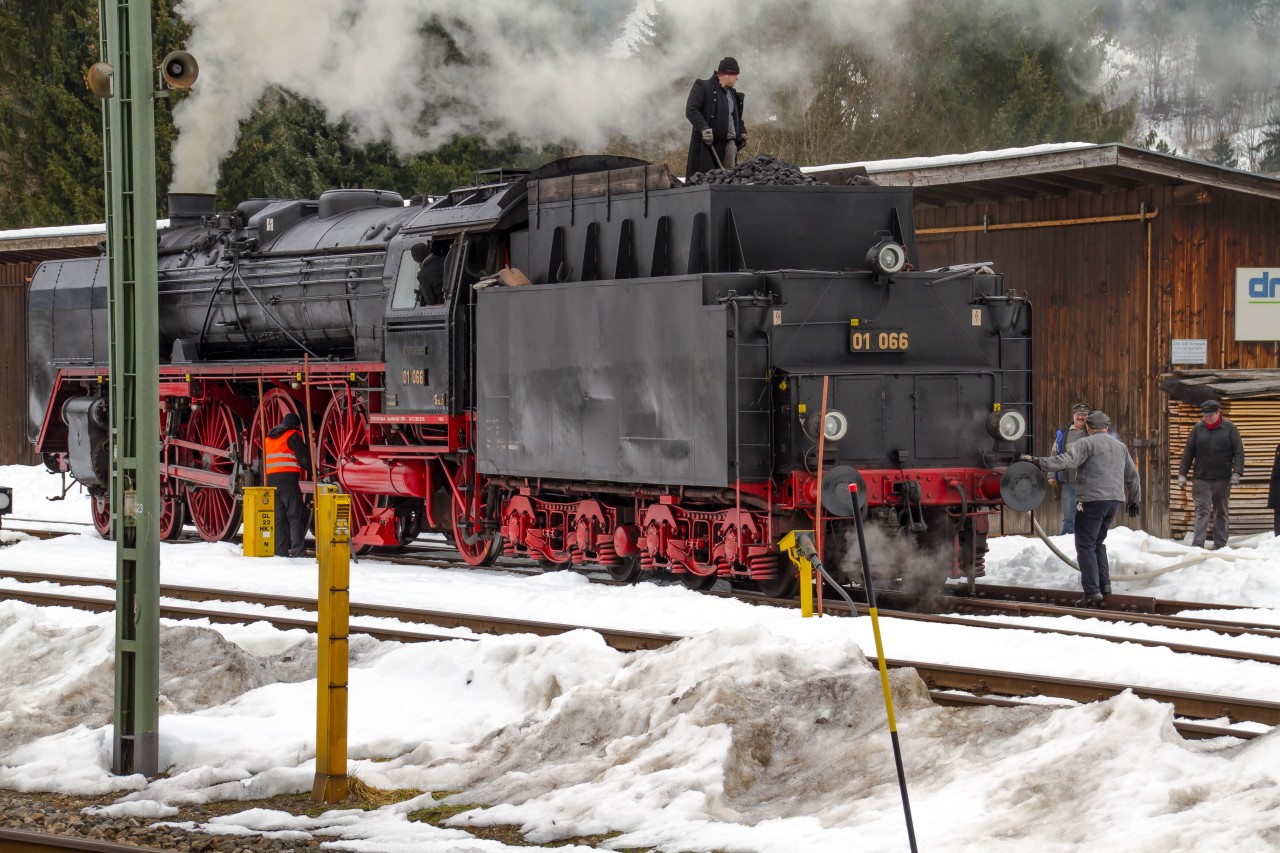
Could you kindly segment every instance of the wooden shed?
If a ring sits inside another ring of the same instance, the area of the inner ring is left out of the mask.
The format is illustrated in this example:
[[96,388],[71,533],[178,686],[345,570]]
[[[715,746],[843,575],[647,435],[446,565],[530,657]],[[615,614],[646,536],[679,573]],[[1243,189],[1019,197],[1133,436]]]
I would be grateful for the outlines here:
[[[1280,367],[1280,323],[1274,329],[1275,340],[1236,340],[1236,270],[1273,267],[1280,273],[1280,178],[1228,169],[1129,146],[1070,144],[958,156],[873,162],[808,170],[835,183],[862,166],[878,184],[914,186],[917,246],[924,268],[973,261],[992,261],[1009,286],[1031,297],[1035,320],[1035,410],[1031,419],[1037,454],[1049,454],[1056,429],[1069,420],[1070,405],[1080,400],[1107,412],[1137,461],[1145,489],[1141,526],[1159,535],[1170,536],[1170,459],[1175,470],[1183,446],[1171,433],[1169,398],[1159,390],[1159,377],[1177,367],[1224,371]],[[1203,363],[1173,363],[1174,340],[1203,351]],[[1052,498],[1039,511],[1045,528],[1057,533],[1059,510]]]
[[106,232],[103,225],[0,232],[0,326],[5,332],[0,338],[0,464],[32,464],[40,461],[27,440],[26,347],[26,288],[37,267],[45,260],[97,255]]

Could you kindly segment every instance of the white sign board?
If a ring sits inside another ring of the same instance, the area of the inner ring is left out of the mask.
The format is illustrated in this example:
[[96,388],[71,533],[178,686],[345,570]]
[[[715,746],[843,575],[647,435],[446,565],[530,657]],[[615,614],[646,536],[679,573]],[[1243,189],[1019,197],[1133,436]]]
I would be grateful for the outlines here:
[[1236,328],[1235,341],[1280,341],[1280,267],[1267,268],[1236,268],[1235,313]]
[[1207,364],[1207,339],[1171,339],[1171,364]]

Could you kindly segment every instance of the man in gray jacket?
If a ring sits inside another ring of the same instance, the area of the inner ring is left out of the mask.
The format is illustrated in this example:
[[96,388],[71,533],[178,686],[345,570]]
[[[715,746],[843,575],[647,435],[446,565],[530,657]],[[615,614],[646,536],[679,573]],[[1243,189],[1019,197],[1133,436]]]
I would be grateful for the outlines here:
[[1194,461],[1192,492],[1194,507],[1193,546],[1202,547],[1207,537],[1211,506],[1214,517],[1213,532],[1214,549],[1221,548],[1227,544],[1229,529],[1229,499],[1231,487],[1238,484],[1244,469],[1244,454],[1242,441],[1236,425],[1220,415],[1220,403],[1214,399],[1201,403],[1202,421],[1196,424],[1189,435],[1180,461],[1178,487],[1185,487],[1188,473]]
[[1077,606],[1096,607],[1111,590],[1108,559],[1105,543],[1108,530],[1121,504],[1125,502],[1128,515],[1136,519],[1140,512],[1141,488],[1136,466],[1126,447],[1107,432],[1111,422],[1104,412],[1095,409],[1086,419],[1086,437],[1077,440],[1066,453],[1048,457],[1023,456],[1024,460],[1037,464],[1045,471],[1076,470],[1081,508],[1076,517],[1074,537],[1084,596],[1076,602]]

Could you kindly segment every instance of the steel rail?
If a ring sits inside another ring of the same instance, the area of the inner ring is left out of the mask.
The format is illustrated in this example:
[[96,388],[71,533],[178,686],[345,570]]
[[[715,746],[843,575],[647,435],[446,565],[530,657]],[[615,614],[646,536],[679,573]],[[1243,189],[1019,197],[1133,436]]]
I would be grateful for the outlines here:
[[0,828],[0,850],[4,853],[52,853],[52,851],[79,851],[83,853],[140,853],[162,853],[158,847],[138,846],[103,840],[69,835],[57,835],[14,829]]
[[[995,600],[1012,601],[1067,606],[1080,597],[1080,591],[987,584],[980,584],[973,595],[966,594],[957,588],[951,597],[986,603]],[[1169,615],[1190,610],[1215,610],[1256,609],[1249,606],[1159,599],[1147,596],[1114,594],[1106,596],[1107,609],[1159,615]]]
[[[383,618],[440,628],[467,629],[477,634],[496,635],[527,633],[542,636],[555,636],[573,630],[590,630],[600,634],[611,647],[624,651],[656,649],[683,638],[676,635],[650,633],[505,618],[352,603],[349,609],[352,617]],[[240,624],[266,622],[282,629],[301,629],[314,633],[317,623],[312,619],[262,613],[251,613],[181,606],[161,603],[161,617],[175,619],[201,619],[224,624]],[[0,588],[0,597],[41,606],[66,606],[93,612],[109,612],[115,609],[114,599]],[[381,640],[406,642],[460,640],[475,640],[479,637],[363,625],[352,625],[352,633],[363,633]],[[315,611],[315,600],[285,596],[253,596],[242,602]],[[221,599],[214,590],[197,590],[208,595],[205,600],[226,600],[226,590]],[[161,587],[161,597],[169,597],[166,588]],[[98,586],[114,585],[99,581]]]
[[[1005,601],[990,601],[981,603],[972,609],[996,615],[1005,614],[1019,616],[1041,615],[1054,616],[1073,616],[1107,621],[1170,627],[1192,630],[1207,630],[1230,636],[1252,635],[1265,637],[1280,638],[1280,626],[1212,619],[1194,616],[1151,615],[1144,613],[1048,604]],[[957,612],[965,612],[969,607],[970,599],[961,597],[943,600],[948,604],[955,604]],[[1234,609],[1228,606],[1219,609]],[[1191,609],[1209,609],[1204,607]]]
[[[1213,610],[1258,610],[1254,607],[1201,602],[1184,602],[1138,596],[1112,596],[1107,598],[1107,608],[1083,608],[1068,604],[1080,595],[1070,590],[1021,587],[979,587],[979,596],[948,596],[936,599],[933,606],[951,612],[975,614],[1025,616],[1073,616],[1089,619],[1192,630],[1205,630],[1234,637],[1245,635],[1280,638],[1280,625],[1170,615],[1180,611]],[[471,570],[476,568],[457,560],[427,560],[412,553],[380,553],[369,558],[396,565],[446,567]],[[710,596],[739,598],[743,602],[780,607],[798,607],[795,599],[766,597],[736,591],[732,592],[709,592]],[[60,531],[5,528],[45,540],[73,534]],[[438,548],[419,542],[409,547],[416,550],[453,552],[454,548],[443,543]],[[829,603],[823,610],[839,615],[847,610],[841,603]],[[502,571],[534,571],[528,565],[499,565]],[[890,601],[897,596],[890,590],[878,590],[877,595]],[[591,578],[591,583],[623,585],[612,579]],[[896,610],[895,616],[910,617],[915,611]],[[1106,635],[1075,632],[1081,635],[1107,639]],[[75,521],[60,521],[55,524],[83,524]],[[1074,633],[1068,630],[1043,629],[1063,633]],[[189,542],[203,542],[193,537]]]
[[[903,620],[998,630],[1006,629],[1131,644],[1151,648],[1163,648],[1178,653],[1279,665],[1280,656],[1240,650],[1187,644],[1154,639],[1119,636],[1059,627],[1026,625],[946,615],[884,610],[884,615]],[[162,584],[159,591],[162,597],[194,601],[232,600],[265,606],[277,606],[312,611],[315,607],[314,599],[279,594]],[[431,623],[443,626],[457,614],[352,602],[351,615],[415,621],[414,614],[427,614]],[[114,588],[114,579],[56,575],[0,569],[0,577],[23,583],[49,582],[65,586],[98,586]],[[1155,619],[1143,623],[1189,630],[1205,628],[1200,623]],[[834,616],[848,616],[847,605],[833,603],[826,606],[827,614]],[[1269,632],[1235,629],[1233,635],[1253,634],[1270,637],[1277,635]],[[464,622],[450,622],[447,627],[474,627]],[[1077,607],[1056,615],[1080,615]],[[858,613],[866,614],[866,606],[858,605]],[[445,561],[432,561],[447,566],[454,565]]]
[[[1070,706],[1063,704],[1036,703],[990,696],[979,696],[939,690],[929,690],[930,698],[938,705],[953,707],[1020,707],[1061,708]],[[1233,737],[1245,740],[1256,738],[1262,733],[1246,729],[1210,725],[1175,719],[1172,724],[1184,739],[1209,739],[1221,737]]]
[[[1129,689],[1139,696],[1171,704],[1179,716],[1206,719],[1226,717],[1235,722],[1250,721],[1270,726],[1280,725],[1280,703],[1123,684],[905,660],[888,659],[890,668],[914,668],[931,689],[951,689],[982,695],[1022,697],[1040,695],[1085,702],[1109,698]],[[624,651],[655,649],[680,640],[680,636],[462,614],[353,604],[351,615],[395,619],[440,627],[466,628],[481,634],[533,633],[542,636],[553,636],[573,630],[594,630],[612,647]],[[265,621],[278,627],[315,631],[314,620],[259,613],[238,613],[161,604],[161,615],[171,619],[203,619],[223,623],[247,623]],[[0,595],[44,606],[69,606],[101,612],[114,610],[114,600],[5,589]],[[353,624],[351,633],[364,633],[379,639],[406,642],[480,639],[472,636],[457,636]],[[314,607],[314,601],[280,596],[277,600],[297,602],[299,606]]]
[[1138,696],[1170,704],[1180,716],[1207,719],[1226,717],[1235,722],[1251,721],[1270,726],[1280,725],[1280,703],[1263,700],[1254,700],[1081,679],[1073,679],[900,660],[892,665],[914,668],[931,689],[954,689],[979,695],[994,694],[1001,696],[1050,696],[1085,703],[1110,698],[1128,689]]

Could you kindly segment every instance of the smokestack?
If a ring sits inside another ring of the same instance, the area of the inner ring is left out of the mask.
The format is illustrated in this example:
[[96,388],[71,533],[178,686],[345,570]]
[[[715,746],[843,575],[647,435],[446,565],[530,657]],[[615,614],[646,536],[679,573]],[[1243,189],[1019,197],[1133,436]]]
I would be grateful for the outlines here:
[[213,216],[216,211],[216,195],[208,193],[175,193],[168,193],[168,203],[169,217],[171,226],[192,225],[198,225],[203,217]]

